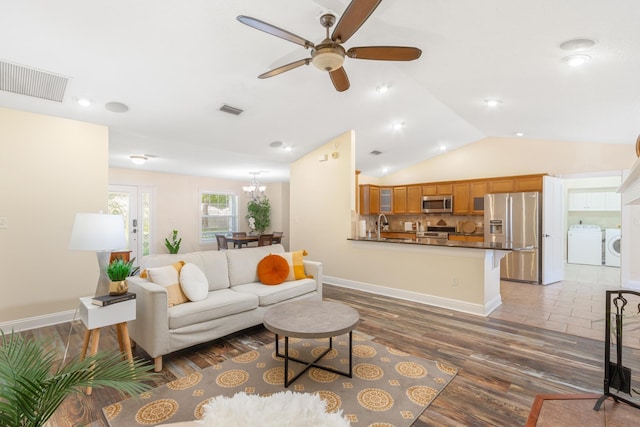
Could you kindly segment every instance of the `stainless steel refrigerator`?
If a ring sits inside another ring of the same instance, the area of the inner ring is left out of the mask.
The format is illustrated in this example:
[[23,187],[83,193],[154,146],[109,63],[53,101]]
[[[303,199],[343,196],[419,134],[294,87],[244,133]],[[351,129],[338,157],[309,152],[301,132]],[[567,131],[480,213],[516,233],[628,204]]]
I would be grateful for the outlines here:
[[510,244],[519,249],[511,252],[501,260],[501,279],[506,280],[541,284],[541,262],[542,258],[540,253],[541,223],[541,203],[540,192],[521,192],[519,193],[502,193],[485,195],[484,216],[485,220],[484,233],[485,242],[496,242]]

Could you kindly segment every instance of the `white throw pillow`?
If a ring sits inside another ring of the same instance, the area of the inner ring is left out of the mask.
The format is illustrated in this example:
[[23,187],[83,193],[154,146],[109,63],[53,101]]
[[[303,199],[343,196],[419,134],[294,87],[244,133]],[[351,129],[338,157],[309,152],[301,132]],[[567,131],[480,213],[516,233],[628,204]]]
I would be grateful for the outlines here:
[[190,301],[200,301],[207,298],[209,286],[208,281],[205,275],[197,265],[190,263],[186,263],[182,268],[180,272],[180,285],[184,293]]

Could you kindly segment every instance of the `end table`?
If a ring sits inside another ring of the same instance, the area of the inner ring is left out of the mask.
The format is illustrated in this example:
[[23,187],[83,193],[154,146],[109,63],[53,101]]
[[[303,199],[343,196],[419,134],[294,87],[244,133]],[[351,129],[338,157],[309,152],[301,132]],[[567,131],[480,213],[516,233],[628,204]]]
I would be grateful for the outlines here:
[[[92,297],[82,297],[80,300],[80,318],[86,328],[81,354],[81,360],[85,358],[90,341],[91,343],[90,355],[94,355],[97,353],[101,328],[115,324],[120,351],[126,355],[130,362],[133,362],[133,358],[130,339],[128,331],[127,322],[136,318],[136,300],[134,299],[121,302],[105,306],[98,306],[91,303]],[[91,395],[91,387],[87,387],[86,395]]]

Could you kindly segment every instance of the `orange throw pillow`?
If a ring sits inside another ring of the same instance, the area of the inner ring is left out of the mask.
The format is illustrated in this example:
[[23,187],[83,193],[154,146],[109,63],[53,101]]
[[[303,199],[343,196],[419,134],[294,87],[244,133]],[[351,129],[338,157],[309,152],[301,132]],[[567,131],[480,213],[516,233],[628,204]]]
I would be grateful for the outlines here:
[[266,285],[277,285],[283,283],[289,274],[290,268],[288,262],[282,256],[271,254],[263,258],[258,264],[257,271],[260,282]]

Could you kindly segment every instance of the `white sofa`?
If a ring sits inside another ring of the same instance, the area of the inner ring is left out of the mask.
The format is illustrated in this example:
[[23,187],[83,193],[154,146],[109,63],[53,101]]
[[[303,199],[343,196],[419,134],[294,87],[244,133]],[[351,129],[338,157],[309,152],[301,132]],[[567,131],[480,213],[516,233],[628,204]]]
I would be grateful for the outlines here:
[[322,300],[322,263],[304,260],[305,273],[314,277],[285,282],[279,285],[270,286],[260,283],[257,276],[257,265],[269,253],[285,253],[284,246],[278,245],[222,251],[206,251],[181,254],[161,254],[144,257],[141,262],[141,269],[167,266],[179,261],[195,264],[203,271],[209,284],[209,293],[205,300],[185,303],[169,307],[165,288],[138,276],[127,278],[129,291],[136,293],[136,320],[129,322],[130,338],[154,358],[155,370],[162,370],[162,356],[178,350],[215,339],[246,328],[261,324],[264,312],[268,307],[290,301],[309,299]]

